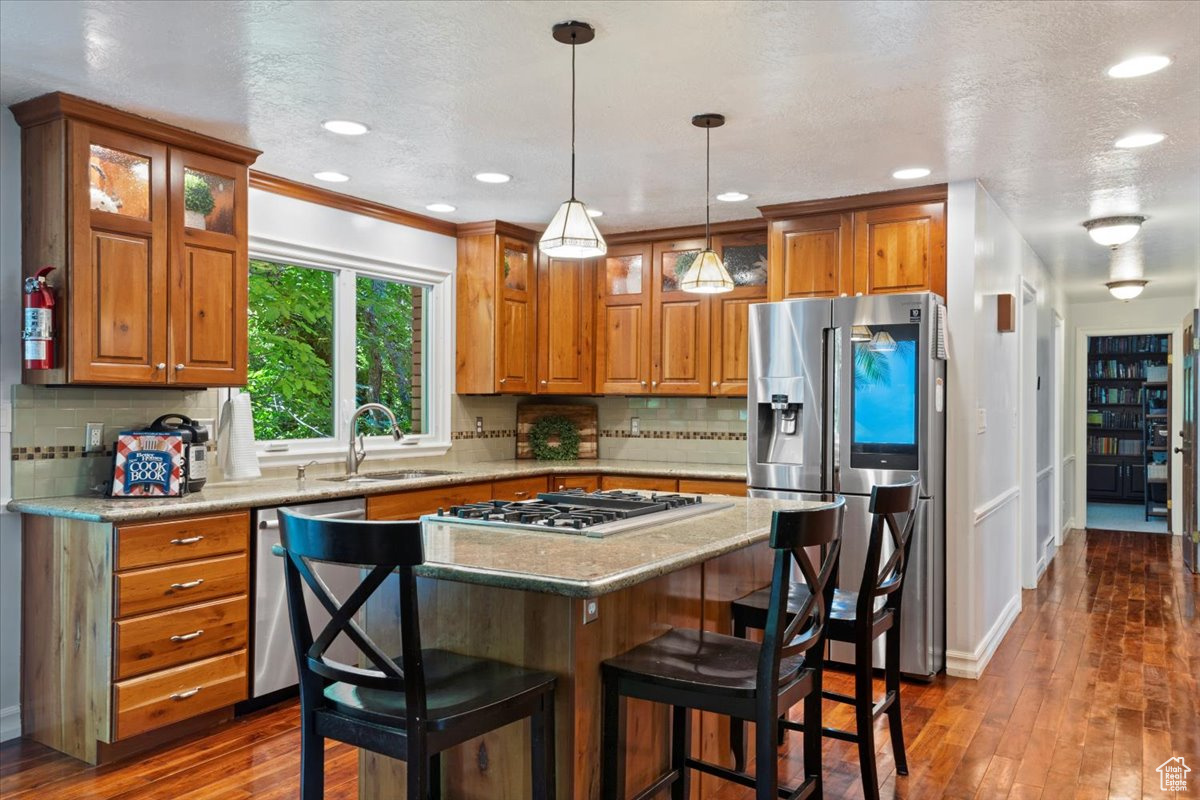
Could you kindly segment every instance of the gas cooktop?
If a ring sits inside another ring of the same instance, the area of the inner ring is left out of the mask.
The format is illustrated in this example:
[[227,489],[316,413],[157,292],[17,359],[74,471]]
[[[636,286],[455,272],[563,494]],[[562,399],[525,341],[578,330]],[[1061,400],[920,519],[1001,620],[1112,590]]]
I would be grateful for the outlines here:
[[613,490],[588,493],[578,489],[539,493],[536,499],[520,501],[496,500],[452,506],[421,518],[429,521],[463,523],[513,529],[560,532],[599,537],[732,507],[732,502],[704,501],[700,496],[669,493],[642,493],[626,490]]

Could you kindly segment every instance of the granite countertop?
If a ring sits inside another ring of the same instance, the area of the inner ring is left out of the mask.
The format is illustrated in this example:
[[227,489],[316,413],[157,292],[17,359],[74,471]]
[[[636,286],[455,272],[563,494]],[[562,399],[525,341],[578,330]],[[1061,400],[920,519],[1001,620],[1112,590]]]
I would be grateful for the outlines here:
[[[611,474],[657,476],[717,480],[746,480],[746,468],[742,465],[715,465],[598,459],[567,462],[542,462],[531,460],[509,460],[443,467],[451,473],[411,479],[359,483],[332,481],[314,475],[302,482],[292,479],[266,479],[208,484],[200,492],[178,498],[144,499],[129,498],[117,499],[98,496],[75,496],[14,500],[6,507],[12,512],[70,518],[93,522],[138,522],[209,513],[369,495],[517,477],[553,474]],[[372,470],[385,471],[383,465],[367,465],[362,472],[368,476]],[[388,465],[393,471],[407,468],[402,465]],[[424,465],[412,469],[433,469]]]
[[583,598],[604,595],[766,540],[774,510],[819,507],[819,502],[720,497],[732,507],[602,538],[563,533],[510,530],[450,522],[430,521],[423,522],[426,563],[416,570],[420,576]]

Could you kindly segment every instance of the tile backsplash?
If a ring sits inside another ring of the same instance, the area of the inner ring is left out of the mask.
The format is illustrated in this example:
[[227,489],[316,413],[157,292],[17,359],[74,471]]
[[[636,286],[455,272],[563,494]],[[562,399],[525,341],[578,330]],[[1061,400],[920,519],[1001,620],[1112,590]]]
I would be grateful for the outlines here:
[[[83,494],[110,479],[112,441],[120,430],[141,427],[163,413],[178,412],[197,419],[216,420],[222,395],[219,390],[190,390],[51,387],[13,386],[13,497],[20,498]],[[744,464],[746,448],[746,402],[739,398],[614,397],[552,397],[546,403],[579,402],[597,405],[600,434],[599,451],[602,458],[720,464]],[[455,395],[452,399],[452,448],[444,457],[419,459],[422,466],[463,464],[508,459],[515,455],[516,407],[527,397]],[[83,446],[86,423],[104,423],[105,451],[85,454]],[[294,467],[263,468],[264,478],[293,476]],[[341,472],[341,458],[313,468],[311,474]],[[638,418],[640,435],[631,435],[631,420]],[[476,417],[483,418],[483,434],[476,433]]]

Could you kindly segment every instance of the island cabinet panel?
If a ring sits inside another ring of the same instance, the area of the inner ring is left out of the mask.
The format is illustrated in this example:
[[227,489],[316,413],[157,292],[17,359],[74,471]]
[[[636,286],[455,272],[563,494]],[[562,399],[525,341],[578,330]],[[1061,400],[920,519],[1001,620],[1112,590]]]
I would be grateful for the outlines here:
[[367,497],[367,518],[373,520],[417,520],[421,515],[435,513],[440,508],[448,508],[453,505],[485,501],[491,499],[494,484],[487,482],[447,486],[381,495],[375,495]]
[[706,246],[703,239],[656,242],[653,246],[651,366],[651,392],[678,395],[709,395],[711,305],[709,297],[682,291],[680,283],[688,267]]
[[743,497],[747,495],[747,485],[745,481],[729,480],[708,480],[686,479],[681,478],[678,482],[678,491],[683,494],[713,494],[737,496]]
[[597,267],[597,298],[594,342],[595,352],[595,391],[600,394],[643,394],[649,392],[651,376],[651,265],[653,258],[652,246],[648,244],[612,245]]
[[772,301],[796,298],[821,297],[836,297],[853,293],[853,243],[851,214],[843,213],[771,221],[769,237],[769,294]]
[[47,280],[58,293],[54,369],[23,371],[23,383],[158,386],[240,385],[245,383],[247,252],[246,203],[248,168],[259,152],[60,93],[52,93],[17,104],[11,109],[22,128],[22,273],[27,278],[46,265],[56,267]]
[[622,490],[661,492],[675,492],[679,489],[677,479],[670,478],[647,476],[635,476],[605,475],[600,477],[600,489],[605,490]]
[[533,232],[503,222],[493,221],[463,227],[458,239],[456,333],[456,391],[465,394],[532,394],[536,386],[537,296],[538,272]]
[[590,394],[593,390],[594,357],[592,352],[593,326],[595,311],[594,262],[550,258],[539,254],[538,275],[537,394]]

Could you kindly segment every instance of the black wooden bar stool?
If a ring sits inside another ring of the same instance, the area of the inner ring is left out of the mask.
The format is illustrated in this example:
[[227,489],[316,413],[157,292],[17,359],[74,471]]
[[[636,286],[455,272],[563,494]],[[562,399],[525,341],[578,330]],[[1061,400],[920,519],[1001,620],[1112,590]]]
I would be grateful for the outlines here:
[[[835,589],[827,639],[855,645],[855,691],[853,696],[823,690],[823,697],[856,707],[856,732],[824,727],[824,736],[857,743],[864,795],[869,800],[879,798],[874,745],[874,721],[880,714],[887,713],[897,773],[908,775],[901,718],[899,649],[902,592],[916,515],[918,483],[914,480],[903,484],[873,487],[869,509],[873,516],[862,580],[858,592]],[[748,628],[764,629],[769,623],[773,586],[755,592],[731,604],[735,637],[745,638]],[[885,635],[885,696],[876,704],[873,693],[873,643],[878,636]],[[737,770],[746,762],[742,725],[735,722],[730,735]],[[810,597],[805,587],[796,585],[788,599],[788,614],[798,614]],[[806,706],[804,726],[785,719],[779,721],[779,739],[786,728],[805,731],[805,747],[808,743]],[[890,535],[893,550],[881,566],[884,532]],[[906,516],[903,524],[898,523],[898,516]]]
[[[694,769],[756,789],[756,800],[821,797],[821,658],[841,538],[845,501],[839,497],[835,503],[811,509],[778,511],[773,516],[769,545],[776,550],[763,645],[716,633],[678,628],[602,664],[603,704],[601,793],[604,800],[616,800],[624,793],[625,697],[672,705],[671,769],[635,797],[643,800],[670,786],[672,800],[689,798],[689,769]],[[697,709],[757,723],[756,776],[689,757],[690,711]],[[779,788],[774,723],[780,713],[801,700],[805,701],[804,781],[794,789]],[[793,615],[785,612],[794,561],[800,568],[809,598]],[[818,569],[804,548],[823,547],[825,555]]]
[[[286,590],[300,681],[301,719],[301,800],[323,798],[324,738],[330,738],[407,762],[407,799],[440,798],[440,753],[466,740],[528,717],[532,727],[532,796],[538,800],[553,800],[555,793],[553,675],[480,658],[421,648],[417,590],[413,567],[424,562],[421,532],[418,522],[367,522],[310,518],[280,510],[281,545],[285,553]],[[401,658],[390,657],[355,623],[354,616],[394,571],[399,579]],[[357,565],[370,570],[360,585],[343,602],[334,597],[309,562]],[[354,643],[370,667],[362,667],[334,662],[325,652],[340,633]],[[332,617],[314,640],[305,601],[304,584]]]

